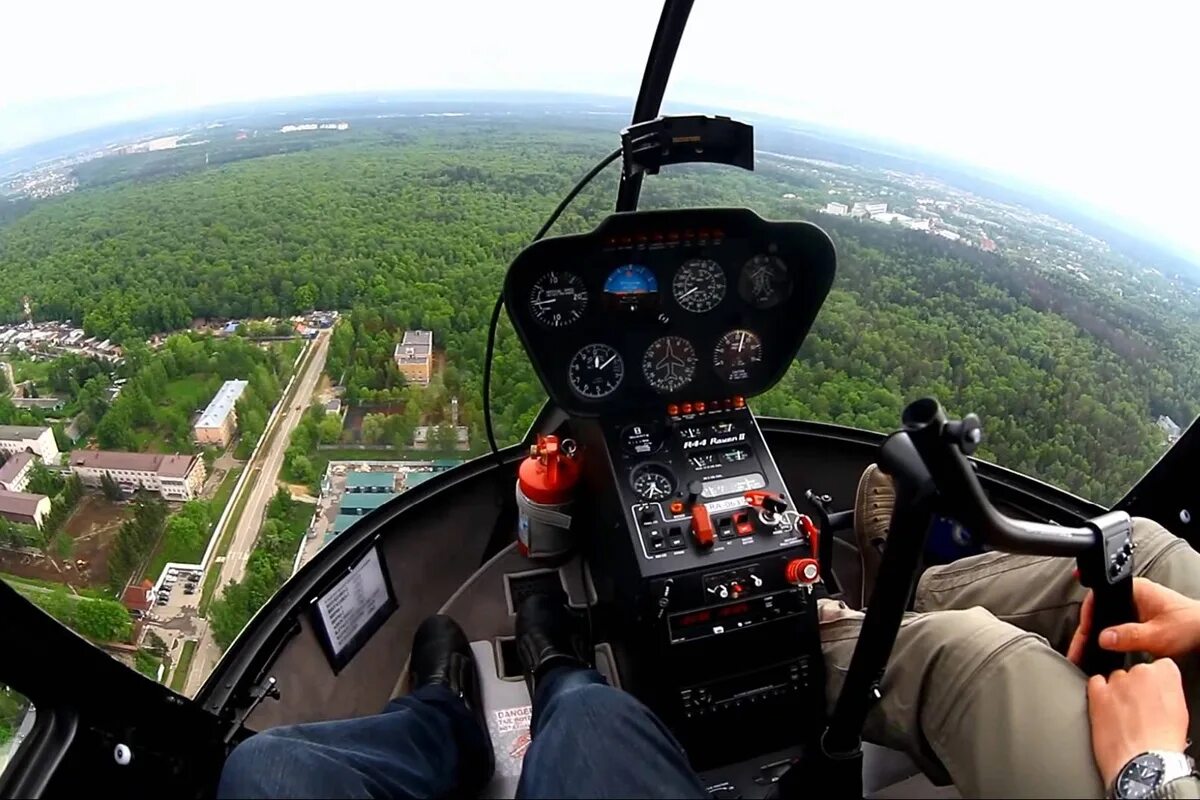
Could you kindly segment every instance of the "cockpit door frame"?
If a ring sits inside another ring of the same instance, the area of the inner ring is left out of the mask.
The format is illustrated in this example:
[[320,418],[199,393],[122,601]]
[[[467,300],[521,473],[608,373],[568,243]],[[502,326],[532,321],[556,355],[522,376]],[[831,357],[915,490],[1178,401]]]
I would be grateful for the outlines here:
[[36,710],[33,728],[14,753],[0,780],[0,796],[90,796],[141,791],[175,797],[208,797],[213,794],[224,756],[224,732],[228,725],[187,698],[133,670],[55,620],[5,583],[0,581],[0,618],[3,622],[3,640],[13,657],[0,658],[0,682],[29,699]]
[[1153,519],[1178,536],[1185,539],[1195,548],[1200,548],[1200,495],[1197,491],[1197,477],[1200,473],[1200,417],[1197,418],[1180,437],[1113,508],[1135,515]]

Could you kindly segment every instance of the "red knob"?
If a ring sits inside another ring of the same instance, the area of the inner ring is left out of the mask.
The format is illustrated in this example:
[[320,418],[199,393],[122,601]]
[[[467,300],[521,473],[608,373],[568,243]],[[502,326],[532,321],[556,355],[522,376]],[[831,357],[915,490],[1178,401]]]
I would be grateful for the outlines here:
[[786,568],[786,579],[793,584],[806,586],[814,584],[820,577],[819,563],[813,558],[797,558],[789,562]]

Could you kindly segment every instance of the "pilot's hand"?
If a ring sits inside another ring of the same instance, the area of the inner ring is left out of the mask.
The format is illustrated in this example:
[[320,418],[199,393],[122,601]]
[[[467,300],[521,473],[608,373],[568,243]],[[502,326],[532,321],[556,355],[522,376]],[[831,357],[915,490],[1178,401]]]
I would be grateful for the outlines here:
[[[1140,622],[1111,626],[1100,633],[1099,642],[1101,648],[1119,652],[1145,652],[1156,657],[1179,657],[1200,649],[1200,602],[1144,578],[1134,578],[1133,597]],[[1089,591],[1081,608],[1080,622],[1068,650],[1068,658],[1077,665],[1081,663],[1085,643],[1091,628],[1094,602],[1094,595]]]
[[1189,718],[1179,670],[1174,661],[1164,657],[1148,664],[1137,664],[1130,671],[1117,670],[1108,677],[1094,676],[1088,681],[1087,690],[1094,757],[1106,787],[1110,787],[1125,764],[1138,755],[1150,750],[1181,752],[1185,750]]

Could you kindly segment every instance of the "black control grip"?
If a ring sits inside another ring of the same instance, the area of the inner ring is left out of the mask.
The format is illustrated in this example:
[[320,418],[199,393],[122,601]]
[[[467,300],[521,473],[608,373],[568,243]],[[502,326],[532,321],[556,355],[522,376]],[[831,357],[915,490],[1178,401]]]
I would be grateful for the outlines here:
[[1077,557],[1081,583],[1092,590],[1094,596],[1093,615],[1081,666],[1088,675],[1107,674],[1126,665],[1126,654],[1102,649],[1099,645],[1099,635],[1107,627],[1137,621],[1137,612],[1133,596],[1133,560],[1132,521],[1126,512],[1109,512],[1091,520],[1086,524],[1095,531],[1097,539],[1096,546]]
[[1093,589],[1094,595],[1093,616],[1081,667],[1089,675],[1107,675],[1114,671],[1125,667],[1127,654],[1103,649],[1099,645],[1099,633],[1109,627],[1137,620],[1132,589],[1132,577],[1113,584],[1104,584]]

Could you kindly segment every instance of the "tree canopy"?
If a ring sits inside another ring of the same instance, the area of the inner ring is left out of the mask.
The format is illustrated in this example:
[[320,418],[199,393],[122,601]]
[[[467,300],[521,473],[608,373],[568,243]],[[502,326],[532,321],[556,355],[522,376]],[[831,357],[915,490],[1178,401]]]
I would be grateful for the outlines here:
[[[353,312],[330,345],[329,374],[345,381],[349,401],[406,405],[410,391],[389,361],[398,330],[429,328],[447,360],[442,387],[457,396],[474,442],[480,442],[481,376],[488,318],[507,265],[574,181],[612,145],[612,136],[562,126],[539,128],[464,123],[323,148],[185,170],[157,180],[124,180],[43,203],[0,227],[0,319],[14,320],[27,293],[37,317],[81,319],[88,333],[130,343],[150,333],[186,326],[193,317],[278,317],[315,307]],[[1163,413],[1184,424],[1200,410],[1200,326],[1139,295],[1134,284],[1122,296],[1047,279],[1025,263],[923,234],[815,215],[812,179],[764,163],[755,174],[707,167],[672,168],[645,182],[643,208],[746,204],[770,219],[810,217],[831,231],[841,264],[834,290],[792,369],[778,386],[752,403],[757,411],[894,430],[905,401],[934,394],[954,413],[980,412],[987,432],[982,455],[1102,502],[1114,501],[1155,459],[1165,444],[1153,420]],[[497,339],[493,392],[497,432],[511,442],[524,433],[545,396],[505,318]],[[180,416],[154,406],[154,391],[129,392],[125,411],[99,421],[100,439],[119,444],[147,420],[166,437],[181,431]],[[558,232],[586,229],[610,212],[615,172],[609,171],[580,195],[558,224]],[[290,472],[302,473],[314,443],[333,434],[316,420],[312,441],[289,451]],[[391,430],[380,420],[363,423],[362,438],[382,442],[409,432],[411,419]],[[239,419],[251,432],[266,422],[264,409],[239,409]],[[67,377],[84,391],[99,376],[75,364]],[[172,369],[164,363],[166,379],[215,369]],[[21,417],[0,399],[0,423]],[[427,425],[444,421],[435,413],[422,415]],[[145,379],[156,388],[164,383],[158,373]]]

